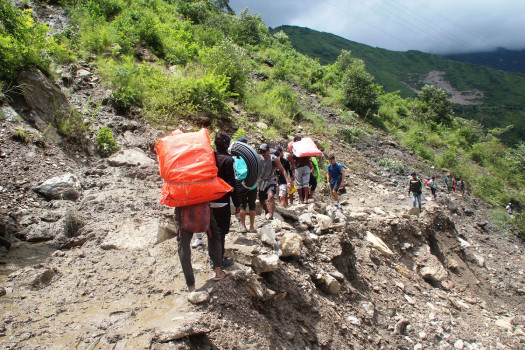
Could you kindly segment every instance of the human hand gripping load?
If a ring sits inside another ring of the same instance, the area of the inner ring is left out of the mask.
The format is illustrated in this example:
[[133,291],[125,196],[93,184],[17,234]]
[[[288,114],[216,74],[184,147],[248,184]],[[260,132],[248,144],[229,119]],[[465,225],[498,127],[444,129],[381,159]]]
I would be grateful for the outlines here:
[[173,207],[179,207],[216,200],[234,189],[217,176],[218,171],[208,131],[204,128],[197,132],[182,133],[179,129],[169,135],[157,141],[155,148],[157,153],[160,175],[165,180],[162,189],[162,197],[159,203]]
[[314,142],[311,138],[303,138],[298,141],[292,141],[288,146],[288,150],[292,151],[293,155],[297,157],[320,156],[324,155],[317,147]]

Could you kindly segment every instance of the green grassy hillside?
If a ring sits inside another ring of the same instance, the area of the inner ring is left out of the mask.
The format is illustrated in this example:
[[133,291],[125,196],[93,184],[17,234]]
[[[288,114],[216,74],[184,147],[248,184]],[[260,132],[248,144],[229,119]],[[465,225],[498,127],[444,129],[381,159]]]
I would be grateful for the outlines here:
[[457,61],[473,63],[489,67],[494,69],[518,73],[525,74],[525,49],[521,50],[509,50],[502,48],[498,48],[497,50],[489,52],[481,52],[457,54],[443,55],[443,57]]
[[403,97],[415,96],[415,92],[407,87],[404,83],[409,83],[412,88],[420,89],[425,84],[417,79],[418,75],[438,70],[446,72],[444,77],[456,90],[463,91],[475,89],[483,92],[483,103],[475,107],[459,106],[454,106],[456,113],[465,118],[481,121],[487,128],[502,128],[512,124],[514,128],[500,137],[507,144],[513,145],[525,139],[525,75],[496,70],[468,63],[453,61],[439,56],[416,51],[398,52],[377,48],[351,41],[329,33],[315,31],[308,28],[289,26],[282,26],[272,30],[272,32],[283,31],[288,35],[293,46],[300,52],[317,59],[322,64],[332,64],[343,50],[352,51],[352,56],[364,60],[367,69],[384,88],[388,92],[399,90]]
[[[53,10],[67,12],[71,20],[63,31],[50,35],[48,26],[33,19],[31,11],[18,8],[8,2],[0,2],[0,104],[8,104],[18,98],[17,76],[26,69],[38,69],[57,79],[64,72],[87,63],[100,79],[99,83],[111,92],[108,101],[118,112],[168,129],[180,126],[181,122],[200,127],[230,132],[236,137],[258,133],[269,143],[290,138],[300,125],[304,135],[321,135],[328,140],[339,140],[350,145],[359,140],[367,142],[369,134],[388,135],[436,168],[445,168],[456,176],[466,180],[475,195],[494,205],[525,202],[525,142],[512,149],[500,143],[501,132],[483,129],[478,122],[457,118],[462,114],[485,123],[504,126],[511,122],[517,126],[513,132],[524,130],[524,81],[522,77],[418,52],[391,52],[349,42],[332,35],[289,27],[290,37],[281,32],[271,34],[260,16],[244,11],[236,16],[224,10],[224,2],[208,0],[62,0]],[[109,153],[119,148],[110,136],[112,131],[96,111],[76,110],[72,113],[56,115],[49,127],[55,127],[60,134],[84,147],[88,139]],[[438,74],[434,78],[448,81],[459,91],[477,88],[484,93],[483,105],[457,106],[455,116],[446,91],[426,83],[420,78],[435,70],[446,71],[445,77]],[[316,60],[297,51],[292,44],[302,37],[302,51],[316,43],[318,52],[326,54],[325,45],[332,44],[334,64],[322,65]],[[417,96],[403,86],[400,80],[421,91]],[[311,98],[319,101],[319,106],[314,108],[306,102]],[[312,37],[292,34],[292,30],[302,31]],[[337,47],[334,38],[351,46]],[[525,214],[516,222],[525,227]],[[504,137],[511,135],[515,141],[519,134],[505,133]],[[404,97],[393,90],[402,90],[408,96]],[[0,121],[9,119],[0,112]],[[48,131],[42,130],[42,139]]]

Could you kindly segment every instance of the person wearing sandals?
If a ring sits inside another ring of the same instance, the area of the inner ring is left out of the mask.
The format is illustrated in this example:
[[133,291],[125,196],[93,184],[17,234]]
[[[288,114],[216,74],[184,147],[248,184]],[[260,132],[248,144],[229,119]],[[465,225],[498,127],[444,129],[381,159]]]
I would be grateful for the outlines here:
[[[237,193],[241,202],[241,206],[239,216],[240,225],[241,225],[240,229],[243,234],[248,232],[255,233],[257,232],[254,226],[255,222],[256,210],[257,188],[257,183],[249,190],[247,192],[241,183],[246,178],[248,171],[247,165],[243,158],[234,155],[234,166],[236,182],[235,190]],[[245,221],[246,219],[246,210],[248,206],[249,212],[249,219],[250,223],[249,230],[247,230]],[[249,143],[245,137],[241,137],[236,141],[244,143]]]
[[260,175],[260,179],[258,183],[259,193],[259,200],[263,209],[268,216],[268,220],[273,220],[273,216],[275,209],[275,196],[277,192],[276,169],[279,169],[280,174],[284,174],[288,186],[292,186],[288,175],[284,169],[278,157],[273,154],[270,154],[270,147],[266,144],[262,144],[259,148],[261,166],[262,168]]
[[[224,258],[225,248],[225,236],[229,233],[231,220],[230,203],[230,197],[233,202],[235,209],[235,214],[240,213],[240,201],[235,191],[226,193],[223,197],[210,202],[211,212],[216,221],[220,237],[221,237],[222,255],[222,266],[226,267],[231,265],[234,263],[233,259]],[[217,177],[222,179],[235,189],[236,184],[234,168],[234,161],[232,157],[228,152],[231,139],[227,134],[220,132],[216,134],[214,142],[216,147],[215,156],[218,172]],[[213,260],[211,262],[213,266],[216,261]]]
[[195,279],[191,261],[191,247],[190,245],[194,232],[206,232],[208,239],[208,250],[211,260],[218,262],[214,267],[215,275],[213,279],[217,281],[227,276],[226,272],[222,270],[222,252],[221,237],[215,219],[210,212],[209,202],[206,202],[193,205],[175,208],[175,223],[177,227],[178,253],[188,291],[191,292],[195,291]]
[[340,202],[339,204],[338,191],[339,189],[344,187],[344,183],[345,173],[341,164],[336,162],[335,155],[330,155],[329,159],[329,163],[326,170],[327,174],[327,183],[329,184],[335,204],[338,209],[342,209]]
[[[289,196],[288,192],[289,188],[285,175],[278,172],[279,192],[279,196],[281,207],[286,208],[288,205],[288,200]],[[275,152],[275,156],[279,158],[283,167],[287,173],[291,183],[293,181],[293,175],[290,162],[284,157],[284,153],[282,147],[278,146]]]

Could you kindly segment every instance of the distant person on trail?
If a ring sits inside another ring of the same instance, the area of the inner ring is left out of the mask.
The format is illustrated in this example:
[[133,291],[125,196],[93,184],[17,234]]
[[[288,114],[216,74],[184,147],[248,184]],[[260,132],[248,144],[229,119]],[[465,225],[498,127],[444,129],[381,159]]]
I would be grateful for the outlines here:
[[201,232],[206,231],[208,238],[208,249],[209,255],[212,261],[217,262],[214,266],[215,274],[214,280],[219,280],[227,276],[226,272],[222,270],[222,250],[221,237],[214,217],[210,214],[209,202],[182,207],[175,207],[175,221],[177,228],[178,253],[187,286],[187,290],[191,292],[195,291],[195,280],[191,260],[191,249],[190,244],[194,232]]
[[456,183],[456,186],[458,190],[461,194],[463,196],[465,192],[465,184],[464,180],[460,179],[458,179]]
[[314,194],[317,186],[320,173],[319,168],[318,162],[316,157],[311,157],[311,161],[313,168],[310,177],[309,185],[310,187],[309,195],[309,199],[313,199]]
[[326,169],[327,175],[327,182],[329,185],[337,208],[342,209],[342,207],[339,202],[338,197],[338,190],[344,187],[344,180],[345,174],[343,168],[341,164],[335,161],[335,155],[329,155],[329,164]]
[[[256,183],[250,190],[246,191],[242,183],[242,182],[246,177],[248,173],[248,168],[246,163],[243,158],[235,155],[234,160],[236,183],[235,191],[238,195],[241,202],[241,207],[239,217],[241,225],[241,232],[245,233],[248,232],[257,232],[254,226],[256,213],[257,185]],[[249,230],[247,230],[245,222],[246,218],[246,210],[248,206],[249,212],[249,219],[250,223]],[[242,137],[237,140],[239,142],[248,143],[246,137]]]
[[288,175],[282,165],[279,158],[272,154],[270,154],[270,147],[264,143],[259,147],[261,167],[260,179],[258,183],[259,193],[259,201],[266,214],[269,214],[268,220],[273,220],[273,217],[275,209],[275,195],[277,191],[276,170],[277,168],[282,175],[283,173],[287,183],[287,186],[291,186],[291,182]]
[[507,212],[509,215],[513,215],[513,206],[511,202],[509,202],[507,206],[505,208]]
[[409,181],[408,195],[410,196],[410,193],[412,193],[413,207],[416,207],[416,201],[418,202],[420,213],[422,210],[422,193],[423,183],[421,179],[416,176],[418,175],[414,172],[412,173],[411,174],[411,178]]
[[434,200],[436,200],[437,184],[437,182],[434,175],[431,179],[432,180],[428,181],[427,185],[431,190],[432,195]]
[[[313,169],[311,161],[311,157],[307,156],[303,157],[296,157],[295,155],[291,155],[290,159],[289,159],[293,169],[294,169],[294,173],[295,183],[298,191],[299,201],[301,203],[307,203],[309,196],[309,189],[310,175]],[[296,142],[301,140],[301,136],[295,136],[292,142]]]
[[[236,192],[234,191],[226,193],[223,197],[210,202],[211,212],[215,219],[221,239],[222,251],[222,266],[226,267],[231,265],[234,263],[233,259],[224,258],[225,248],[225,236],[229,233],[231,217],[230,206],[230,198],[231,198],[236,209],[235,214],[240,213],[240,201]],[[236,183],[234,168],[234,161],[232,156],[227,152],[230,145],[230,136],[224,133],[220,132],[215,135],[215,144],[216,148],[215,155],[216,163],[218,170],[217,176],[222,179],[235,189]],[[212,265],[215,263],[212,259]]]
[[453,176],[449,173],[445,179],[444,182],[449,192],[454,191],[455,193],[456,183],[456,182]]
[[[288,191],[289,187],[285,176],[278,171],[277,170],[278,175],[279,191],[280,206],[284,208],[288,206],[288,198],[289,196]],[[284,157],[284,153],[282,147],[277,147],[275,152],[275,156],[278,157],[289,178],[291,183],[293,180],[293,175],[290,162]]]

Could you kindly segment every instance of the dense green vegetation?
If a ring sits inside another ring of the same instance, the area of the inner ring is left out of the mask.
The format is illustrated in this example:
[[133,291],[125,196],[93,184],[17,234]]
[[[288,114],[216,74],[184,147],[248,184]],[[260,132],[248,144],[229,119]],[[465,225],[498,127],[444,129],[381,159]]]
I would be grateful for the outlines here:
[[493,69],[525,74],[525,49],[521,50],[509,50],[502,48],[498,48],[497,50],[489,52],[468,53],[443,55],[443,57],[457,61],[466,62],[486,66]]
[[[402,144],[430,163],[449,170],[467,181],[475,195],[499,207],[509,201],[524,202],[525,146],[521,143],[514,149],[507,148],[496,136],[504,130],[485,130],[480,123],[456,117],[444,91],[431,86],[421,86],[421,95],[407,97],[399,92],[388,92],[384,70],[373,75],[374,59],[364,60],[353,52],[339,50],[334,63],[325,65],[296,51],[285,33],[279,32],[271,34],[259,16],[243,12],[237,16],[230,13],[226,1],[196,0],[63,0],[62,5],[68,7],[72,22],[64,32],[47,38],[46,27],[32,23],[29,14],[7,5],[2,8],[0,85],[6,94],[20,70],[37,67],[53,75],[52,66],[79,58],[89,62],[112,92],[112,101],[117,108],[139,110],[142,116],[152,123],[169,126],[177,125],[180,119],[193,119],[196,124],[237,130],[236,135],[242,135],[257,127],[255,121],[264,121],[269,127],[263,131],[268,139],[289,136],[294,125],[300,122],[306,132],[320,133],[352,143],[378,128],[389,132]],[[301,91],[317,94],[324,104],[330,104],[341,111],[343,126],[328,129],[325,117],[311,111],[302,104]],[[410,64],[421,72],[431,69],[439,69],[439,59],[410,51],[393,64],[400,73],[405,72],[404,65]],[[85,126],[77,113],[61,116],[57,124],[59,131],[74,141]],[[110,129],[102,129],[95,141],[100,150],[116,151]],[[237,119],[232,119],[230,111],[232,100],[241,105],[249,113]],[[400,172],[406,171],[401,163],[385,158],[382,163]],[[157,58],[142,61],[144,50],[151,52]],[[459,87],[465,84],[460,73],[456,81]],[[518,219],[511,229],[516,230],[522,224]],[[376,55],[387,55],[380,49]]]
[[515,126],[499,137],[508,145],[514,146],[525,139],[525,75],[496,70],[473,64],[453,61],[438,56],[416,51],[401,52],[391,51],[354,42],[329,33],[320,32],[306,28],[291,26],[280,26],[272,32],[284,31],[289,36],[293,46],[300,52],[317,59],[322,64],[331,64],[335,62],[342,50],[350,51],[354,57],[362,59],[366,64],[366,68],[376,79],[377,83],[382,85],[387,92],[400,91],[402,97],[415,97],[415,92],[408,88],[403,82],[408,83],[419,90],[423,87],[424,83],[420,81],[421,75],[436,70],[446,72],[444,78],[452,84],[456,90],[463,91],[475,89],[483,92],[483,105],[467,106],[453,105],[456,114],[464,118],[480,121],[487,128],[501,128],[510,125]]

